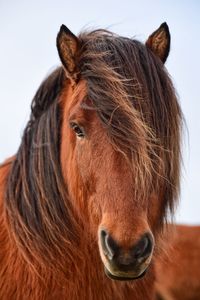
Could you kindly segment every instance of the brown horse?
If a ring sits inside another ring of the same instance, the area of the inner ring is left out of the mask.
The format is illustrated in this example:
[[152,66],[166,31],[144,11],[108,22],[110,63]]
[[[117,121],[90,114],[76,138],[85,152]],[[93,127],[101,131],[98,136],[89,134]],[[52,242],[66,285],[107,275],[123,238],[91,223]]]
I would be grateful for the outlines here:
[[167,241],[166,252],[157,259],[155,264],[156,268],[157,278],[156,286],[157,294],[157,299],[162,300],[200,300],[200,226],[191,226],[177,225],[175,226],[170,226],[170,230],[166,232],[165,240]]
[[30,120],[24,132],[20,147],[16,155],[1,166],[0,176],[0,299],[76,299],[80,300],[113,299],[139,299],[152,300],[154,296],[154,258],[159,247],[160,230],[169,210],[173,211],[179,189],[180,137],[182,114],[170,79],[164,66],[170,48],[170,36],[167,24],[163,23],[149,38],[145,45],[135,40],[118,36],[108,31],[98,30],[82,33],[76,38],[63,24],[57,38],[57,46],[62,65],[56,70],[42,83],[33,100]]

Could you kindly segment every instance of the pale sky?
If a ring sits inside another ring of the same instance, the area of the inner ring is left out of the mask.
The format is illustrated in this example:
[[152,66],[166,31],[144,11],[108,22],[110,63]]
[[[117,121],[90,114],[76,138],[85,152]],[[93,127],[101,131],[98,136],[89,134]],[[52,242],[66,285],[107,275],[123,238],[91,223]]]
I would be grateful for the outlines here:
[[59,64],[55,41],[59,27],[63,23],[76,34],[84,28],[107,28],[119,34],[130,37],[135,37],[139,40],[144,42],[148,36],[165,21],[169,24],[172,40],[171,51],[166,66],[172,78],[178,93],[182,109],[185,116],[188,132],[185,136],[183,147],[183,155],[184,167],[182,171],[182,180],[180,204],[176,214],[176,221],[183,223],[200,223],[200,199],[199,195],[200,183],[199,177],[200,165],[200,98],[199,94],[200,76],[200,1],[196,0],[187,1],[183,0],[156,1],[142,0],[107,1],[103,0],[99,1],[89,0],[80,1],[48,0],[23,1],[0,0],[0,37],[1,41],[0,54],[0,161],[14,154],[19,146],[22,133],[28,119],[30,111],[30,104],[35,92],[42,80],[51,69]]

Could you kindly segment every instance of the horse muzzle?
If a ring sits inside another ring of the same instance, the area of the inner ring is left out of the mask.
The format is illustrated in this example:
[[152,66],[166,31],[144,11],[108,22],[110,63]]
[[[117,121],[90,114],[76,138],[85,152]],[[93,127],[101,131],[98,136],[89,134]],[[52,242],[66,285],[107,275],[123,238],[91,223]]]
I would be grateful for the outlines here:
[[119,245],[109,234],[105,229],[101,229],[99,233],[99,244],[101,257],[103,261],[105,268],[105,272],[108,277],[114,280],[132,280],[140,278],[144,276],[146,272],[151,261],[154,245],[154,238],[150,232],[145,233],[136,243],[136,244],[128,248],[125,248]]

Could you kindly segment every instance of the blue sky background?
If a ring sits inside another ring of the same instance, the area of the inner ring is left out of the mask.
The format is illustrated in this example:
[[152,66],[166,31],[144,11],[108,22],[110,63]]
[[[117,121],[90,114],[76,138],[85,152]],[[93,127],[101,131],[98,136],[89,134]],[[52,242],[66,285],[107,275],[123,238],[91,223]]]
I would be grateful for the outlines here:
[[176,221],[184,223],[200,223],[200,199],[199,195],[200,185],[200,90],[200,1],[196,0],[153,1],[143,0],[137,1],[133,0],[115,1],[92,1],[86,0],[82,1],[42,0],[29,1],[15,0],[0,0],[0,114],[0,162],[15,153],[19,145],[23,130],[29,117],[31,99],[42,80],[51,69],[59,64],[55,41],[60,25],[64,22],[76,35],[82,28],[107,28],[119,34],[144,41],[162,22],[166,21],[170,28],[172,39],[171,52],[166,65],[176,87],[187,124],[188,133],[185,137],[183,145],[183,155],[184,167],[182,173],[182,181],[180,203],[176,216]]

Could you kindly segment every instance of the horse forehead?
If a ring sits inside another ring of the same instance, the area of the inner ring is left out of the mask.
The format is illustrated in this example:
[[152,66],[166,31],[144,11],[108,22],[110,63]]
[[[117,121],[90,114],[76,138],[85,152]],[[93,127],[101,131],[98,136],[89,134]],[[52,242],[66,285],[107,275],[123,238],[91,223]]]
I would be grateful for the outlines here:
[[60,99],[60,105],[63,110],[70,112],[71,109],[82,102],[85,98],[87,93],[87,87],[86,82],[85,80],[81,80],[80,82],[75,85],[73,85],[67,80],[63,89],[62,92]]

